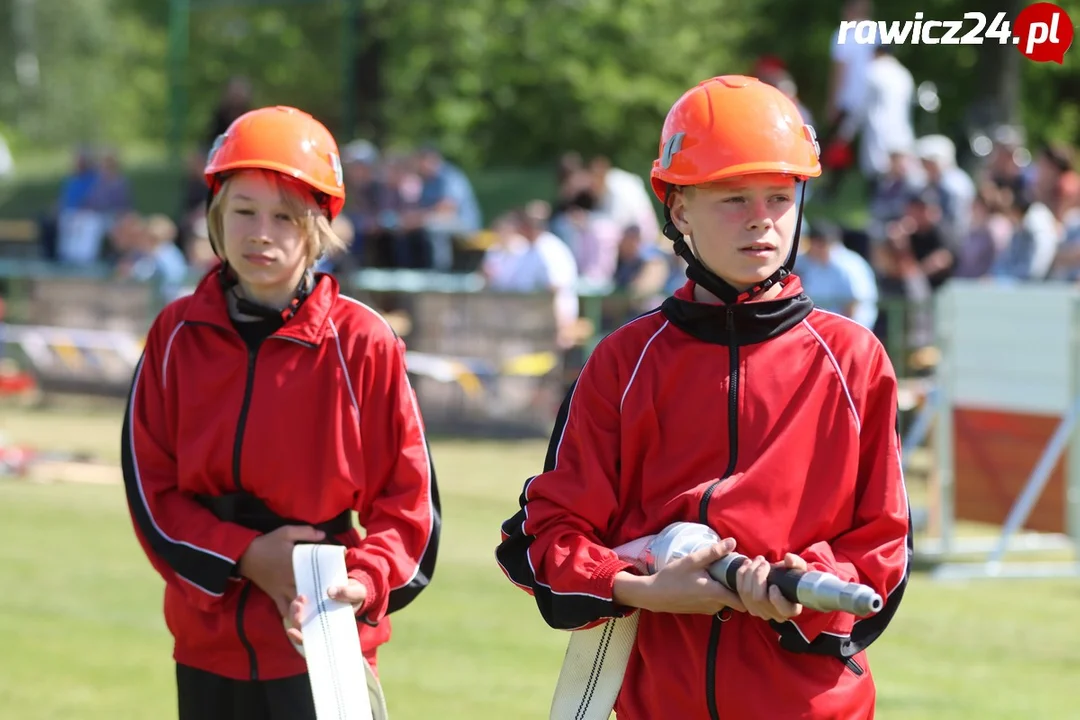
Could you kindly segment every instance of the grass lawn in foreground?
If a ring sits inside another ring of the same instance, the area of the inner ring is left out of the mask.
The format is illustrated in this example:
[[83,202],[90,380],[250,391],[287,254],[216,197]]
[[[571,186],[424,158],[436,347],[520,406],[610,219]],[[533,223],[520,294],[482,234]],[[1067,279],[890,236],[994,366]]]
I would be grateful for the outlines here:
[[[74,718],[79,720],[156,719],[175,717],[171,643],[160,614],[162,587],[134,540],[120,485],[40,485],[0,479],[0,717],[15,720]],[[522,481],[543,463],[544,443],[433,442],[444,507],[444,535],[435,582],[413,605],[394,618],[395,638],[380,654],[380,666],[393,720],[514,718],[545,719],[567,636],[544,626],[530,598],[504,580],[492,557],[500,522],[514,511]],[[986,581],[940,585],[916,574],[896,620],[869,653],[879,689],[878,720],[1077,718],[1072,692],[1080,675],[1080,633],[1075,619],[1080,608],[1080,581]],[[0,431],[17,440],[38,442],[62,449],[96,450],[103,458],[117,460],[120,417],[115,413],[29,412],[0,407]]]

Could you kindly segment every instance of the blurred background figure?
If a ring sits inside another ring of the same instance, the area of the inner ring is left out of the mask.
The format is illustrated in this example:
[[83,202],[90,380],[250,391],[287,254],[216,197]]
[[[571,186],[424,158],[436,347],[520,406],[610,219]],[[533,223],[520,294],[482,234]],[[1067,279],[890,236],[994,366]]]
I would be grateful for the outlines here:
[[470,181],[460,168],[445,159],[435,146],[427,144],[416,155],[416,170],[421,179],[420,195],[415,208],[406,211],[402,222],[403,266],[435,269],[447,273],[453,268],[454,238],[480,231],[482,224],[481,212]]
[[972,178],[961,168],[957,166],[955,145],[950,139],[942,135],[928,135],[919,138],[915,146],[915,151],[922,164],[926,187],[934,191],[941,205],[943,230],[949,238],[959,239],[967,235],[971,222],[972,204],[975,200],[976,190]]
[[796,264],[796,273],[801,278],[804,289],[817,307],[849,318],[870,329],[874,328],[878,315],[877,303],[878,299],[877,283],[873,269],[863,257],[845,246],[841,228],[828,220],[819,220],[812,223],[804,223],[802,235],[808,241]]
[[805,123],[815,127],[813,112],[799,99],[797,85],[786,64],[782,59],[774,55],[762,55],[755,61],[751,75],[779,89],[796,104]]
[[[841,181],[856,164],[855,146],[869,98],[867,86],[869,69],[875,54],[875,44],[853,42],[850,37],[839,43],[841,26],[837,25],[832,35],[823,127],[818,133],[822,150],[823,178],[823,193],[832,198],[838,190]],[[871,3],[867,0],[845,0],[841,10],[841,21],[854,22],[870,19]]]
[[623,231],[618,247],[617,259],[613,280],[615,291],[625,297],[626,308],[617,319],[610,321],[614,325],[619,325],[658,306],[669,293],[668,286],[671,269],[668,256],[674,256],[674,252],[665,252],[656,246],[644,244],[639,228],[631,225]]
[[659,240],[659,225],[650,194],[642,177],[614,166],[609,158],[603,155],[596,155],[589,163],[587,171],[591,177],[591,187],[597,211],[608,216],[622,229],[634,225],[639,228],[643,242],[654,246]]
[[133,213],[128,215],[131,225],[123,244],[123,253],[118,264],[119,275],[124,279],[151,283],[158,288],[162,302],[169,302],[177,297],[187,277],[188,265],[186,258],[176,244],[177,228],[174,222],[164,214],[154,214],[143,220]]
[[[911,72],[896,58],[891,45],[874,46],[872,57],[865,70],[865,95],[856,111],[849,117],[856,118],[847,129],[840,130],[840,135],[849,141],[857,131],[861,136],[859,147],[859,167],[871,194],[875,191],[883,176],[890,172],[892,163],[890,154],[896,148],[911,148],[915,140],[913,114],[915,83]],[[863,62],[860,57],[852,62]]]
[[358,139],[342,147],[342,159],[346,192],[346,202],[343,214],[351,224],[354,235],[348,257],[342,259],[342,264],[351,267],[364,267],[388,265],[391,251],[389,239],[386,234],[389,230],[380,224],[380,214],[387,205],[384,197],[389,191],[382,178],[378,177],[380,157],[379,152],[372,143],[364,139]]
[[579,300],[576,292],[578,269],[573,254],[563,241],[548,230],[551,210],[550,203],[535,199],[510,216],[500,220],[500,237],[497,249],[490,250],[484,266],[490,289],[504,292],[531,293],[552,293],[554,297],[554,310],[559,331],[559,347],[569,347],[579,318]]
[[966,235],[961,240],[958,250],[955,277],[962,278],[979,278],[987,275],[1010,244],[1015,225],[1009,215],[1011,197],[1008,192],[993,185],[987,185],[977,193],[971,207],[970,226]]
[[14,159],[3,133],[0,133],[0,184],[9,181],[15,177],[15,164]]
[[253,88],[251,80],[243,76],[233,76],[227,83],[223,89],[208,126],[203,142],[206,150],[212,147],[218,136],[225,133],[233,121],[253,108]]

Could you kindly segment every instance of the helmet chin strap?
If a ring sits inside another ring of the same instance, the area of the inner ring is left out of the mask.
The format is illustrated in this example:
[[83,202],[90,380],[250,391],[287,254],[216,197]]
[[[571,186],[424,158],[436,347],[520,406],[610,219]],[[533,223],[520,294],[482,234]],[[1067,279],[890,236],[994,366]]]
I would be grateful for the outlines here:
[[[784,281],[792,273],[797,256],[802,223],[806,181],[802,180],[800,189],[795,230],[791,248],[783,265],[762,282],[745,290],[739,290],[724,280],[705,266],[698,258],[674,223],[671,214],[669,202],[664,205],[665,225],[662,233],[673,242],[674,250],[687,264],[686,276],[726,304],[732,304],[749,301],[765,292],[775,285]],[[669,201],[673,187],[668,185],[667,200]]]
[[314,275],[310,268],[306,270],[300,280],[288,305],[284,308],[278,308],[260,304],[248,299],[237,291],[238,279],[234,271],[224,261],[219,271],[219,277],[223,290],[227,293],[231,291],[235,298],[237,310],[245,315],[266,319],[282,319],[287,321],[295,315],[301,305],[314,288]]

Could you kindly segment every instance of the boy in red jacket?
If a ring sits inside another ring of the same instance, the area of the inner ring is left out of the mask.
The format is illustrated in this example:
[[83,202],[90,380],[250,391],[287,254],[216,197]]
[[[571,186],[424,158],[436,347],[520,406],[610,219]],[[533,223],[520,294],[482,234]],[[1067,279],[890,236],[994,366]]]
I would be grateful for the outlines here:
[[[507,578],[533,595],[544,618],[554,628],[577,630],[641,609],[636,639],[615,707],[619,719],[860,720],[874,717],[875,687],[864,652],[894,616],[908,579],[911,543],[896,424],[896,376],[881,344],[868,330],[845,318],[815,309],[792,272],[802,215],[801,188],[821,172],[817,140],[791,101],[776,89],[750,77],[724,75],[687,90],[666,116],[651,187],[665,206],[665,234],[688,264],[688,282],[657,309],[619,328],[598,345],[560,411],[543,472],[526,482],[518,513],[504,523],[497,558]],[[869,618],[810,610],[788,602],[766,580],[772,566],[779,565],[831,572],[844,580],[871,585],[885,600],[884,609]],[[723,541],[644,577],[611,549],[680,521],[708,524]],[[752,559],[739,572],[737,592],[729,592],[704,570],[734,547]]]
[[[376,311],[339,293],[334,277],[311,271],[319,257],[344,247],[329,225],[344,205],[345,194],[337,145],[328,130],[312,116],[291,107],[268,107],[242,114],[217,141],[207,162],[209,240],[223,262],[204,277],[193,293],[166,306],[153,324],[135,374],[124,424],[122,461],[129,507],[138,539],[165,584],[164,617],[173,636],[180,720],[315,720],[315,710],[304,657],[294,648],[306,598],[296,598],[292,554],[295,543],[328,542],[344,546],[348,583],[329,594],[357,608],[357,637],[369,665],[375,666],[377,648],[391,637],[388,615],[408,604],[428,585],[433,575],[440,530],[439,498],[420,413],[405,369],[403,344]],[[366,532],[363,539],[351,521],[354,510]]]

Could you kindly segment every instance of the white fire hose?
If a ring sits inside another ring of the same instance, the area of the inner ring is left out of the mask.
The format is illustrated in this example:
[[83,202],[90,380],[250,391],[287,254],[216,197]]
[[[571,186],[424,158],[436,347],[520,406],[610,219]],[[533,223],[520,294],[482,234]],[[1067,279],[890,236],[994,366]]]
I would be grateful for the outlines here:
[[318,720],[388,720],[388,714],[382,689],[377,677],[364,657],[357,636],[357,622],[352,605],[329,598],[328,591],[331,586],[347,584],[348,578],[345,563],[345,548],[338,545],[296,544],[293,551],[293,566],[297,592],[309,600],[309,607],[301,626],[303,645],[293,645],[305,657]]
[[[551,705],[549,720],[609,720],[622,684],[629,657],[635,641],[639,615],[636,611],[625,617],[611,619],[596,627],[572,632]],[[872,588],[856,583],[848,583],[828,573],[777,568],[770,573],[770,583],[777,585],[789,600],[823,612],[842,610],[863,617],[882,609],[882,599]],[[620,558],[635,565],[639,571],[652,575],[669,563],[702,548],[720,542],[719,536],[706,525],[681,522],[670,525],[657,535],[648,536],[614,548]],[[708,568],[709,575],[730,589],[734,589],[735,573],[746,557],[732,552]]]

